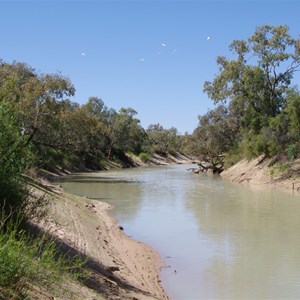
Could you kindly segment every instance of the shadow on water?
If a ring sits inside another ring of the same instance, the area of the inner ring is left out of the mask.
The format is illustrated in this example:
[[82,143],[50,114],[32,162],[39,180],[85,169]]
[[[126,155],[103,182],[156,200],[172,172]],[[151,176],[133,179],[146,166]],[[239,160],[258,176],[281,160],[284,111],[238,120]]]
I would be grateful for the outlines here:
[[73,194],[91,199],[102,201],[112,205],[114,214],[120,222],[124,221],[123,217],[127,219],[134,219],[138,211],[141,204],[141,186],[143,185],[143,181],[135,177],[129,177],[123,172],[119,172],[115,177],[115,172],[106,172],[104,177],[97,173],[92,173],[74,174],[69,176],[65,176],[59,179],[56,183],[61,185],[65,191]]
[[70,175],[72,176],[67,176],[55,179],[54,182],[71,182],[90,183],[108,183],[106,184],[113,183],[140,183],[140,181],[136,180],[129,180],[111,177],[100,177],[96,176],[76,175]]

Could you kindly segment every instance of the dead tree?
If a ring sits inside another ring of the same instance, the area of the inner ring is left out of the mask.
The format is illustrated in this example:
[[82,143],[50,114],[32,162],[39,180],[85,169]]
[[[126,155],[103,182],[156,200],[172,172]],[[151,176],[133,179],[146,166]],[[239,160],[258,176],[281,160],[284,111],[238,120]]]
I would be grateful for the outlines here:
[[202,172],[206,172],[210,171],[215,174],[220,174],[224,169],[224,160],[225,156],[226,155],[223,154],[219,155],[211,157],[205,156],[207,157],[201,157],[201,160],[197,162],[197,164],[199,167],[199,171]]

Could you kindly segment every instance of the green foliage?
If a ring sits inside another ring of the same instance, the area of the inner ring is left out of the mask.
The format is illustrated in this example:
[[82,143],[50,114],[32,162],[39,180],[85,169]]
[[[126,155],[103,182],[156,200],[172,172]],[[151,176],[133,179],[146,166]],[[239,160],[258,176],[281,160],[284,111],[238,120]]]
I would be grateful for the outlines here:
[[139,154],[139,158],[144,162],[147,163],[149,161],[150,157],[151,156],[147,153],[142,152],[142,153]]
[[32,68],[26,64],[14,62],[10,64],[0,61],[0,103],[16,112],[15,116],[19,123],[17,130],[22,133],[22,142],[23,148],[29,148],[35,164],[39,167],[48,168],[55,163],[63,167],[74,161],[84,166],[97,167],[100,161],[106,158],[110,159],[114,157],[120,158],[127,152],[131,152],[137,155],[142,152],[149,152],[157,151],[163,153],[167,151],[177,152],[181,145],[181,141],[175,128],[164,130],[156,135],[160,138],[151,141],[148,134],[140,124],[140,120],[136,118],[137,112],[131,108],[121,108],[118,112],[114,109],[107,107],[102,99],[95,97],[90,97],[86,104],[80,105],[71,101],[67,98],[74,95],[75,89],[69,79],[59,74],[39,74]]
[[[260,119],[261,126],[265,126],[267,122],[266,118],[276,116],[284,105],[284,94],[290,83],[292,76],[299,66],[300,62],[300,55],[295,52],[297,45],[297,41],[288,34],[288,28],[285,26],[272,26],[267,25],[257,28],[254,34],[246,41],[233,41],[229,48],[238,56],[235,60],[228,60],[224,57],[219,57],[217,60],[220,72],[212,82],[206,82],[204,85],[204,90],[215,103],[222,101],[230,101],[233,108],[239,112],[243,120],[243,126],[253,128],[250,122],[255,118]],[[246,55],[251,56],[252,58],[251,64],[247,64]],[[291,52],[287,51],[291,48]],[[256,65],[252,64],[256,61]]]
[[[252,157],[264,153],[270,156],[286,152],[290,158],[295,158],[298,154],[296,145],[300,137],[300,94],[296,88],[290,89],[290,84],[294,74],[300,68],[300,61],[299,42],[291,37],[286,26],[275,26],[265,25],[257,28],[253,35],[246,40],[234,40],[229,48],[233,53],[233,59],[228,59],[222,56],[216,58],[219,72],[212,82],[207,81],[204,85],[204,90],[216,105],[223,104],[224,109],[228,109],[228,113],[221,118],[215,118],[209,113],[199,118],[199,125],[193,135],[194,140],[198,138],[198,148],[193,146],[202,156],[208,153],[236,153],[234,149],[238,149],[243,157]],[[235,119],[235,134],[232,133],[226,124],[233,124]],[[226,133],[234,138],[234,142],[228,145]],[[216,114],[218,107],[210,113]],[[224,143],[227,147],[222,146],[222,136]]]
[[44,236],[34,238],[28,235],[24,230],[20,229],[18,216],[27,217],[34,213],[33,217],[37,217],[35,209],[41,211],[46,200],[42,197],[36,201],[29,198],[29,191],[27,186],[25,173],[33,161],[37,162],[49,156],[49,160],[43,163],[62,161],[64,156],[63,150],[67,148],[54,143],[63,139],[56,127],[61,121],[58,116],[63,116],[68,106],[69,112],[75,107],[56,101],[66,95],[72,95],[74,91],[68,80],[57,75],[46,75],[38,76],[34,70],[23,64],[14,64],[10,65],[1,63],[0,68],[0,198],[0,206],[2,210],[0,218],[0,299],[25,297],[28,285],[36,283],[44,285],[52,285],[61,282],[67,274],[76,277],[83,273],[77,268],[83,266],[83,261],[76,258],[72,260],[61,254],[54,241],[50,241]]
[[284,113],[286,113],[287,117],[286,116],[287,121],[289,124],[289,133],[292,139],[298,141],[300,137],[300,94],[299,90],[295,87],[287,91],[286,100],[287,101],[286,106],[284,109]]
[[21,174],[27,167],[29,159],[29,155],[26,149],[22,146],[23,142],[23,138],[20,132],[18,120],[13,110],[9,109],[3,104],[0,103],[0,166],[1,164],[0,173],[0,200],[1,205],[4,205],[4,209],[8,212],[22,207],[27,198],[27,187],[22,183]]
[[202,161],[209,163],[215,161],[218,156],[222,155],[234,148],[236,144],[236,140],[238,136],[238,121],[229,111],[224,105],[220,105],[213,110],[212,110],[203,116],[199,117],[199,125],[194,132],[190,140],[189,145],[187,148],[191,154],[195,155]]
[[30,284],[41,284],[49,289],[57,285],[61,285],[66,280],[71,277],[76,279],[77,277],[88,276],[88,274],[83,268],[85,261],[78,257],[71,259],[65,255],[61,254],[58,247],[55,242],[46,238],[46,236],[40,236],[34,239],[25,232],[19,228],[20,219],[15,222],[10,221],[6,226],[2,226],[4,221],[3,214],[0,223],[0,250],[0,298],[11,298],[9,297],[21,298],[26,296],[26,292]]
[[144,131],[140,125],[140,121],[133,117],[138,113],[131,108],[121,108],[118,114],[115,114],[110,125],[111,130],[109,135],[110,145],[114,147],[117,150],[121,150],[122,152],[131,151],[134,153],[138,153],[139,152],[146,137]]
[[272,176],[276,176],[274,175],[280,174],[280,175],[286,172],[287,170],[288,172],[289,167],[286,165],[282,163],[274,165],[271,169],[270,172],[271,177]]
[[158,123],[158,124],[150,124],[146,131],[149,138],[150,144],[153,151],[162,155],[164,155],[168,153],[173,153],[182,151],[181,150],[181,140],[180,136],[179,136],[176,128],[172,127],[169,129],[162,128],[164,127]]
[[286,150],[288,159],[291,160],[293,160],[297,158],[300,150],[300,145],[299,143],[296,143],[292,144],[288,145],[288,146]]

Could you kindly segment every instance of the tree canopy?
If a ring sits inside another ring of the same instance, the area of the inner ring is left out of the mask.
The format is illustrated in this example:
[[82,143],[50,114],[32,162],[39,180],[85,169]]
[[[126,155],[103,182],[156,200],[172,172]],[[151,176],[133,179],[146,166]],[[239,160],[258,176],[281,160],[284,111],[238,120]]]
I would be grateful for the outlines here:
[[[124,107],[117,111],[113,108],[108,108],[101,98],[94,96],[89,98],[86,103],[81,105],[70,100],[75,92],[75,88],[69,79],[59,74],[38,74],[35,69],[24,63],[14,62],[10,64],[0,60],[0,105],[4,105],[6,109],[14,113],[18,124],[17,129],[22,141],[18,146],[30,149],[36,165],[45,167],[54,164],[66,165],[77,164],[96,168],[101,166],[101,161],[120,157],[127,152],[138,154],[142,152],[152,152],[159,151],[149,137],[148,133],[142,127],[134,109],[129,107]],[[176,129],[171,129],[173,134],[166,137],[172,141],[180,138]],[[169,132],[165,128],[162,132]]]
[[299,93],[298,89],[291,86],[292,80],[296,71],[299,71],[300,63],[300,42],[289,34],[289,28],[285,26],[277,26],[265,25],[256,28],[255,32],[246,40],[235,40],[230,44],[229,49],[232,53],[232,59],[221,56],[216,58],[218,73],[212,81],[205,81],[203,89],[217,107],[199,118],[199,124],[193,135],[194,145],[199,144],[198,149],[202,156],[211,156],[227,153],[239,153],[239,157],[243,155],[257,155],[263,153],[270,155],[278,153],[284,153],[289,146],[299,142],[296,138],[299,121],[298,104]]

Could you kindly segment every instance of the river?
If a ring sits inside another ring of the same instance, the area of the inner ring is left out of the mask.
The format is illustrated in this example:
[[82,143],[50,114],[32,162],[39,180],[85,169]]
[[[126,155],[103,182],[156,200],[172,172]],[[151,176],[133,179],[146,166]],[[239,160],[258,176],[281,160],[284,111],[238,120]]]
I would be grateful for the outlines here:
[[74,175],[63,178],[61,183],[65,190],[72,193],[107,202],[114,206],[113,213],[125,230],[126,234],[151,246],[159,252],[165,263],[165,267],[161,271],[162,284],[172,300],[227,299],[300,299],[300,197],[292,194],[265,187],[253,187],[229,182],[218,176],[203,174],[196,175],[187,170],[191,165],[172,165],[150,168],[126,169]]

